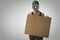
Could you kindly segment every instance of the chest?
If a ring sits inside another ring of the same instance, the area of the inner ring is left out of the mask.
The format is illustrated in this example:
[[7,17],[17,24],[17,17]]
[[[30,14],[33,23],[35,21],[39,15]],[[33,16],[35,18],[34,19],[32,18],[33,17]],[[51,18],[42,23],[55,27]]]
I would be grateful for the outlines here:
[[32,15],[42,16],[42,13],[41,12],[37,13],[33,13],[32,11]]

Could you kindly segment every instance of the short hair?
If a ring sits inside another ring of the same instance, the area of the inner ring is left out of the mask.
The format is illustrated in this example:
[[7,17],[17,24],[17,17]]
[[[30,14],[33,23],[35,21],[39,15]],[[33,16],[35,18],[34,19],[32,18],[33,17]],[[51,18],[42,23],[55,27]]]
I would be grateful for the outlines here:
[[39,2],[38,1],[34,1],[33,0],[32,5],[36,4],[39,5]]

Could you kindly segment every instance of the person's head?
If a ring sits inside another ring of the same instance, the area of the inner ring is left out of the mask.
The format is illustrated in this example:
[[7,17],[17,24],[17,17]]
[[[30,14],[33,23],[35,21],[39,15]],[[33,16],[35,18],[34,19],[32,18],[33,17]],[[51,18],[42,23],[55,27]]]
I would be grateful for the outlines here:
[[36,11],[39,10],[39,2],[38,1],[33,1],[32,4],[33,11],[34,10]]

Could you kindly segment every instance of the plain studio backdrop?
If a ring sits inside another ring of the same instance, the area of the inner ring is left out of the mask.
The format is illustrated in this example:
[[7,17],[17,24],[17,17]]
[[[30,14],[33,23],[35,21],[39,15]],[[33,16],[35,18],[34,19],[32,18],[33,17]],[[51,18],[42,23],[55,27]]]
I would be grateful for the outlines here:
[[[32,6],[32,4],[33,0],[0,0],[0,40],[29,40],[29,36],[25,34],[24,35],[26,21],[27,15],[28,13],[33,11]],[[59,26],[60,22],[60,0],[38,0],[40,5],[40,6],[39,10],[45,14],[46,15],[50,16],[52,19],[50,31],[49,36],[49,38],[45,38],[45,36],[43,40],[60,40],[60,24]]]

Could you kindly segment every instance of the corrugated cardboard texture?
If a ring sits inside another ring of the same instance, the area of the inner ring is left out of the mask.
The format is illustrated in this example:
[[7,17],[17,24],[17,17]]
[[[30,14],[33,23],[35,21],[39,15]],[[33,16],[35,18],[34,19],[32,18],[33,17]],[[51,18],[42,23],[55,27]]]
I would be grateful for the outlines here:
[[31,15],[31,14],[27,16],[26,24],[25,33],[26,34],[38,36],[44,37],[48,37],[49,35],[50,26],[51,22],[51,18],[47,17],[39,16],[35,15]]

